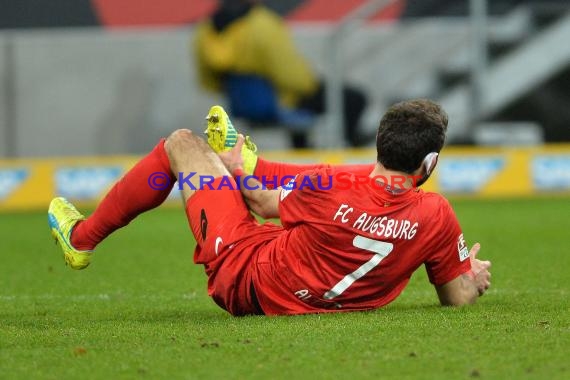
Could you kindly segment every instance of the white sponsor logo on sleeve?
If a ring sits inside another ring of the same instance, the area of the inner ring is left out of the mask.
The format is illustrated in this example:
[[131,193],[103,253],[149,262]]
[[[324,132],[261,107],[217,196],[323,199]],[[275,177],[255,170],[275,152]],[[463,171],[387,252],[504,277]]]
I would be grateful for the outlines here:
[[460,261],[462,261],[466,260],[469,256],[469,251],[466,245],[466,243],[463,234],[459,234],[457,246]]
[[295,188],[295,181],[297,177],[295,175],[295,178],[291,179],[287,184],[282,187],[280,195],[280,201],[283,201]]

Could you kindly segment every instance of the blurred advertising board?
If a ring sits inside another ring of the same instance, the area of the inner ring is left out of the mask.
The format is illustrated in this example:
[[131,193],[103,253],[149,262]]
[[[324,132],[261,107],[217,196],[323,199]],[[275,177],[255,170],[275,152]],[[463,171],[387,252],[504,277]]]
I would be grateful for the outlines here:
[[[514,148],[468,148],[448,147],[442,152],[436,172],[423,187],[427,191],[436,191],[449,196],[492,197],[523,197],[539,195],[570,195],[570,144],[561,144],[536,147]],[[139,158],[134,156],[110,156],[106,157],[69,157],[65,158],[0,160],[0,211],[45,209],[54,196],[63,196],[83,207],[93,207],[106,193],[109,189]],[[375,158],[375,151],[368,149],[358,150],[349,149],[332,151],[318,151],[310,150],[298,152],[287,151],[271,152],[261,155],[266,159],[286,162],[307,163],[327,162],[332,164],[355,163],[372,163]],[[179,205],[181,200],[176,185],[168,203]]]

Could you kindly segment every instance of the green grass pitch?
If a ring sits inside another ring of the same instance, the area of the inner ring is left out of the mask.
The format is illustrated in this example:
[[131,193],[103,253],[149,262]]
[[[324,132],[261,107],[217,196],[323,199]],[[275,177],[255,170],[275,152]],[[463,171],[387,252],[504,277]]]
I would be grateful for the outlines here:
[[202,268],[192,263],[193,242],[182,210],[164,209],[147,213],[100,245],[91,266],[83,271],[73,271],[64,266],[60,252],[49,236],[45,213],[0,214],[0,379],[339,379],[473,379],[570,379],[570,221],[570,198],[547,199],[526,200],[453,200],[469,245],[480,240],[483,248],[479,256],[493,260],[493,287],[474,307],[444,308],[437,306],[437,299],[423,269],[417,272],[400,298],[387,307],[376,311],[290,317],[232,317],[215,305],[206,294],[206,279]]

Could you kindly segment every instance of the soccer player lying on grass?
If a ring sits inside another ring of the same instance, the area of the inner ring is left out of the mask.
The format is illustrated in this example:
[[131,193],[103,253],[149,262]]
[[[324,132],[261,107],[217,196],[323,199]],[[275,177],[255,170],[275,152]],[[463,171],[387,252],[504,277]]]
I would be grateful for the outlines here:
[[[437,155],[443,147],[448,118],[439,106],[427,100],[414,100],[393,105],[381,120],[377,136],[377,162],[370,165],[297,165],[269,162],[257,157],[255,144],[237,134],[224,110],[218,106],[213,106],[208,115],[208,144],[188,130],[178,130],[162,141],[117,182],[87,220],[64,198],[56,198],[50,203],[48,218],[52,234],[61,245],[66,262],[74,269],[83,269],[89,265],[93,249],[112,232],[126,225],[138,215],[159,205],[166,199],[177,179],[182,189],[188,221],[197,244],[194,256],[195,263],[203,264],[208,278],[208,293],[218,305],[234,315],[258,314],[277,315],[374,309],[388,304],[402,292],[413,272],[424,264],[442,305],[463,305],[472,303],[490,287],[489,261],[478,261],[479,243],[468,250],[455,214],[447,201],[440,195],[423,191],[416,187],[427,179],[437,163]],[[296,176],[295,180],[283,188],[271,189],[258,188],[257,179]],[[283,226],[270,223],[259,224],[249,209],[265,218],[279,217]],[[157,173],[163,173],[166,181],[157,190],[149,186]],[[210,185],[201,189],[199,176],[216,177]],[[240,189],[230,173],[239,181]]]

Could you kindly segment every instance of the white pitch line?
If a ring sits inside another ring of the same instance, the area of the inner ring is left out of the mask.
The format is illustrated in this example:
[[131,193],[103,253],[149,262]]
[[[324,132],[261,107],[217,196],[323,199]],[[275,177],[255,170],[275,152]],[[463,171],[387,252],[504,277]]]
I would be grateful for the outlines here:
[[132,296],[120,294],[94,294],[72,295],[50,294],[28,295],[23,294],[13,295],[0,295],[0,302],[11,302],[33,300],[60,300],[83,301],[91,301],[95,300],[108,301],[112,299],[152,300],[177,299],[191,300],[196,298],[197,294],[194,292],[184,294],[163,296],[159,295],[140,295]]

